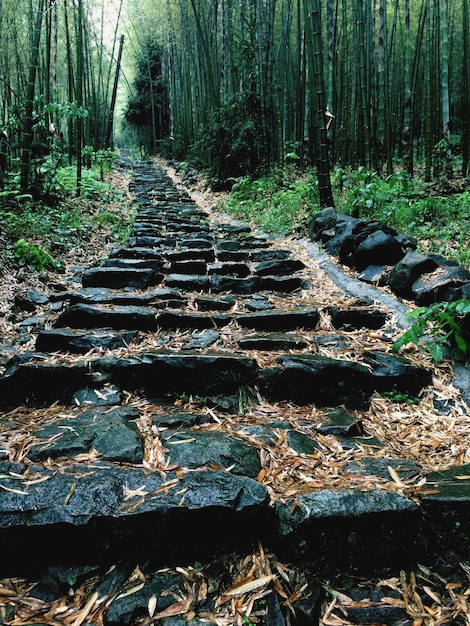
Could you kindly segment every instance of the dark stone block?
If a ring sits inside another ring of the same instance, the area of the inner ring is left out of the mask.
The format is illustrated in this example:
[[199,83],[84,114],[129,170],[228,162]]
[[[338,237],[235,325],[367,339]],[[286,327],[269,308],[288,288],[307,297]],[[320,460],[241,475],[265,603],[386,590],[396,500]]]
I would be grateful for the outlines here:
[[55,329],[41,330],[38,334],[36,341],[36,350],[40,352],[69,352],[79,354],[85,354],[91,350],[111,350],[119,348],[123,348],[139,341],[139,331],[117,332],[110,330],[100,330],[94,329],[92,333],[81,331],[76,331],[69,328],[62,329]]
[[115,249],[110,253],[109,258],[118,258],[127,259],[125,258],[136,259],[163,260],[162,253],[161,251],[153,248],[139,247],[131,247],[127,248],[123,248]]
[[301,350],[307,347],[307,342],[291,334],[283,333],[270,333],[268,334],[252,334],[244,335],[238,342],[238,344],[241,349],[252,350],[279,351]]
[[372,329],[377,329],[382,327],[385,323],[387,319],[387,314],[375,309],[348,308],[343,310],[336,307],[329,307],[328,312],[331,318],[332,325],[337,329],[341,329],[345,330],[350,329],[354,330],[363,328]]
[[207,272],[207,263],[203,260],[190,260],[174,261],[170,263],[170,271],[173,273],[178,274],[191,275],[189,274],[205,275]]
[[245,261],[249,260],[250,256],[250,252],[247,250],[238,250],[234,251],[226,250],[219,250],[217,253],[217,257],[219,262],[238,262]]
[[186,300],[179,292],[173,289],[165,288],[158,288],[144,293],[120,292],[113,289],[97,288],[89,287],[91,288],[79,289],[68,294],[68,298],[71,304],[104,304],[115,305],[138,306],[153,305],[161,301],[173,299],[180,299],[181,305],[185,304]]
[[166,312],[159,313],[157,317],[157,324],[160,328],[167,329],[185,328],[204,329],[212,329],[215,327],[219,328],[229,324],[233,319],[228,315],[217,314],[207,315],[195,313],[186,313],[188,314],[173,312],[164,311]]
[[373,352],[366,352],[363,356],[363,361],[371,367],[371,372],[374,388],[378,391],[397,391],[415,396],[425,387],[432,383],[432,371],[413,365],[405,358],[388,354]]
[[272,310],[262,311],[254,313],[240,314],[235,317],[240,326],[256,330],[277,331],[283,331],[294,330],[300,328],[316,329],[319,319],[319,314],[317,310],[313,308],[307,308],[303,309],[288,311]]
[[412,252],[408,252],[395,266],[391,272],[388,280],[390,287],[395,293],[401,297],[408,298],[412,297],[412,287],[416,280],[422,275],[433,271],[437,266],[436,262],[429,256]]
[[434,272],[421,275],[412,285],[411,292],[413,299],[421,306],[427,306],[435,302],[444,300],[445,301],[450,294],[455,293],[455,289],[470,283],[470,272],[458,266],[440,266]]
[[150,269],[133,269],[100,267],[87,270],[82,277],[82,283],[83,287],[102,287],[114,289],[121,289],[127,287],[137,289],[144,289],[155,285],[161,282],[163,278],[161,274]]
[[236,298],[229,296],[217,298],[201,297],[195,298],[194,303],[197,309],[201,311],[218,311],[216,310],[226,311],[230,310],[236,303]]
[[186,350],[206,349],[212,345],[220,339],[220,333],[214,330],[207,329],[199,333],[193,333],[185,347]]
[[339,435],[345,437],[351,437],[362,436],[364,432],[362,421],[358,420],[343,408],[339,407],[339,408],[329,412],[327,416],[327,421],[322,425],[317,427],[318,431],[324,434]]
[[372,378],[367,368],[360,364],[349,361],[332,359],[316,355],[289,355],[276,359],[281,367],[262,370],[260,376],[260,392],[269,399],[276,400],[289,400],[302,404],[314,403],[320,406],[338,406],[343,404],[348,407],[355,408],[365,407],[373,390]]
[[104,328],[123,329],[147,331],[155,331],[157,327],[156,319],[154,313],[145,307],[115,306],[111,308],[102,308],[98,305],[77,304],[71,306],[61,313],[55,324],[55,328],[62,328],[66,327],[83,329],[88,328]]
[[115,359],[111,357],[91,362],[90,369],[123,389],[134,390],[143,389],[147,395],[153,396],[163,393],[184,393],[205,396],[216,394],[233,394],[243,385],[251,385],[257,380],[258,368],[256,361],[248,357],[214,352],[196,353],[159,350],[145,353],[137,357]]
[[133,463],[141,463],[143,458],[143,444],[133,420],[137,419],[140,415],[138,411],[132,407],[102,408],[96,407],[92,410],[74,414],[67,418],[62,418],[35,431],[34,435],[35,441],[27,457],[34,462],[62,456],[74,456],[81,453],[89,453],[93,449],[97,451],[103,460]]
[[163,261],[160,259],[153,259],[121,258],[113,257],[105,260],[104,267],[111,268],[136,269],[149,269],[158,272],[162,272],[163,268]]
[[309,235],[312,240],[317,240],[322,238],[322,233],[327,230],[331,230],[335,228],[337,221],[337,215],[336,210],[332,207],[328,207],[313,215],[309,222],[308,229]]
[[305,264],[301,261],[296,259],[286,259],[284,260],[276,260],[266,261],[259,263],[255,266],[255,272],[261,276],[272,276],[276,275],[284,277],[296,272],[305,268]]
[[370,265],[395,265],[398,261],[402,259],[405,253],[398,241],[391,235],[386,233],[381,230],[376,230],[363,240],[355,249],[352,258],[353,264],[360,272]]
[[132,247],[143,248],[163,248],[167,247],[171,248],[175,247],[177,241],[176,237],[172,236],[159,237],[145,236],[138,236],[136,237],[131,237],[128,242],[128,245]]
[[214,264],[208,266],[208,273],[211,275],[220,275],[224,276],[233,277],[245,278],[251,274],[250,269],[245,263],[225,262]]
[[260,286],[260,279],[254,276],[245,278],[235,278],[224,276],[213,275],[211,278],[210,288],[213,293],[230,292],[237,294],[244,294],[249,295],[258,290]]
[[216,467],[220,469],[230,468],[231,473],[256,478],[261,470],[261,466],[258,449],[254,446],[243,440],[222,432],[199,430],[178,430],[177,432],[165,431],[161,433],[162,442],[169,451],[170,465],[178,465],[192,469],[204,467]]
[[165,280],[165,284],[167,287],[180,289],[184,291],[208,291],[210,286],[209,277],[204,275],[190,274],[169,274]]
[[279,530],[283,540],[279,553],[282,559],[288,557],[324,573],[341,574],[352,572],[365,576],[376,576],[393,568],[413,567],[417,559],[422,557],[424,547],[420,507],[410,499],[395,492],[377,489],[362,491],[358,489],[348,489],[334,490],[324,489],[296,497],[295,508],[291,501],[276,503],[276,512],[279,522]]
[[299,289],[305,288],[306,283],[302,278],[293,276],[263,276],[261,279],[261,285],[260,290],[267,291],[271,291],[283,293],[291,293]]
[[172,252],[166,253],[166,258],[171,262],[181,261],[188,260],[203,260],[207,262],[213,262],[215,259],[215,253],[213,249],[189,249],[185,250],[179,250]]
[[252,250],[250,253],[250,260],[257,263],[262,262],[267,262],[280,261],[285,260],[290,258],[292,254],[290,250],[278,249],[262,249],[260,250]]
[[383,286],[387,285],[388,281],[388,275],[390,268],[386,266],[369,265],[365,270],[358,274],[358,278],[364,282],[370,284],[379,286]]

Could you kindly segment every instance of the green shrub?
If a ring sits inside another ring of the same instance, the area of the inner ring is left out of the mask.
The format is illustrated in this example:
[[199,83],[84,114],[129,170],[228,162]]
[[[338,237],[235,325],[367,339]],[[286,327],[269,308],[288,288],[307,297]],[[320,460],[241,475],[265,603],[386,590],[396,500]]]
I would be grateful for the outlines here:
[[470,300],[463,299],[452,302],[439,302],[428,307],[421,307],[409,313],[408,318],[413,323],[410,329],[404,333],[393,345],[393,351],[398,351],[404,346],[409,343],[419,344],[424,339],[426,331],[429,331],[428,341],[424,343],[425,349],[429,351],[434,361],[440,361],[444,356],[446,348],[450,349],[453,358],[457,360],[464,360],[470,356]]
[[29,243],[24,239],[20,239],[14,244],[13,255],[20,266],[27,266],[38,271],[42,271],[45,269],[60,269],[60,264],[55,261],[47,250],[41,246]]

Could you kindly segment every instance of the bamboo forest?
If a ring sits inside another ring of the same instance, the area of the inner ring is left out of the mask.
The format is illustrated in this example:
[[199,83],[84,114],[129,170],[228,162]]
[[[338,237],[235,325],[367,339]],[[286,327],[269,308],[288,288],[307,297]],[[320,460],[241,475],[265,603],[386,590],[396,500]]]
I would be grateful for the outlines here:
[[[60,162],[76,160],[78,169],[90,153],[114,148],[114,141],[141,146],[147,153],[194,162],[222,186],[242,175],[258,175],[289,162],[317,169],[322,205],[332,204],[329,177],[333,167],[362,166],[386,176],[399,167],[428,181],[438,176],[467,176],[469,154],[470,60],[468,0],[212,0],[167,0],[114,2],[5,0],[0,5],[1,78],[0,107],[2,134],[2,184],[10,187],[12,178],[19,170],[21,190],[48,186]],[[128,103],[115,113],[117,78]],[[126,68],[120,68],[123,43]]]

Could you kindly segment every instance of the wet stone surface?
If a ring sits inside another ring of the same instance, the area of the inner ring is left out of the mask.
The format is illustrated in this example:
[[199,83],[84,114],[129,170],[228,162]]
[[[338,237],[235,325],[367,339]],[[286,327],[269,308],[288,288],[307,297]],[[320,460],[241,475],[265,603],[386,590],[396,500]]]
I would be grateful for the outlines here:
[[[157,166],[137,166],[130,187],[138,205],[134,231],[126,245],[111,251],[99,266],[82,270],[48,297],[25,289],[15,304],[26,314],[38,318],[24,328],[35,335],[35,350],[5,360],[0,377],[0,536],[2,573],[7,577],[32,567],[57,566],[53,576],[38,585],[38,594],[57,593],[61,566],[98,568],[120,562],[122,567],[107,571],[102,580],[102,593],[130,575],[123,563],[185,564],[261,544],[321,576],[342,570],[356,574],[409,564],[451,548],[464,561],[470,534],[470,497],[467,466],[426,475],[415,460],[395,458],[386,443],[369,432],[366,415],[379,393],[403,394],[416,401],[432,384],[431,370],[392,354],[386,333],[392,322],[390,312],[372,302],[360,302],[342,292],[337,304],[321,297],[320,280],[294,251],[277,248],[245,224],[207,214]],[[436,261],[416,254],[384,226],[340,217],[327,240],[332,251],[354,261],[375,283],[396,264],[390,279],[403,294],[413,293],[423,299],[464,283],[466,275],[454,268],[416,279],[418,269],[431,268]],[[107,610],[105,626],[148,619],[148,603],[155,594],[157,613],[173,605],[179,596],[161,595],[177,580],[168,572],[149,575],[135,593],[114,597]],[[322,594],[311,584],[309,595],[295,605],[303,623],[317,623]],[[286,625],[283,603],[272,593],[266,601],[270,624]],[[355,620],[401,620],[403,610],[361,613],[358,606]],[[311,227],[319,236],[334,217],[331,211]],[[159,618],[163,624],[183,624],[183,612]],[[424,494],[408,486],[420,480],[430,487]],[[365,347],[358,348],[358,335],[363,333]],[[331,485],[324,471],[329,462]]]

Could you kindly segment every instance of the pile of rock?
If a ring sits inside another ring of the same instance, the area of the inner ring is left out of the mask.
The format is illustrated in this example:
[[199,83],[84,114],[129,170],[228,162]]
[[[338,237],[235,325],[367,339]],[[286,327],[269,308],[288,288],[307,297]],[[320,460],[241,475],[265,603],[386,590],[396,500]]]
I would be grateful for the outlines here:
[[343,264],[357,270],[359,279],[367,283],[379,286],[388,286],[399,297],[414,301],[421,306],[427,306],[438,301],[453,301],[464,298],[470,299],[470,272],[460,266],[455,262],[436,254],[423,254],[416,252],[418,242],[412,237],[400,234],[391,227],[380,221],[357,218],[336,212],[334,208],[326,208],[313,216],[309,226],[311,240],[321,242],[326,252],[335,257]]

